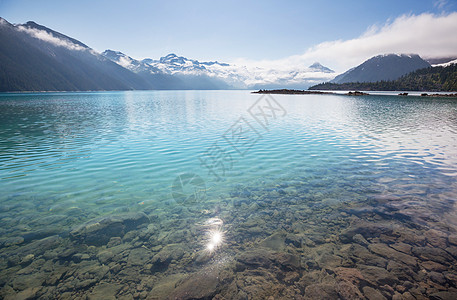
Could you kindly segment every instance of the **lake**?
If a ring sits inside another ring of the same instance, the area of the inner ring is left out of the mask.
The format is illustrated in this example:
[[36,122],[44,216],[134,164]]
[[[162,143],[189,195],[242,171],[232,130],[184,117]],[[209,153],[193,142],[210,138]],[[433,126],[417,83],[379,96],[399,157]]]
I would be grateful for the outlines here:
[[244,91],[127,91],[110,92],[0,94],[0,298],[24,297],[50,299],[80,299],[89,295],[95,299],[242,299],[359,298],[404,296],[445,298],[457,295],[457,100],[448,98],[403,97],[388,95],[353,96],[335,95],[259,95]]

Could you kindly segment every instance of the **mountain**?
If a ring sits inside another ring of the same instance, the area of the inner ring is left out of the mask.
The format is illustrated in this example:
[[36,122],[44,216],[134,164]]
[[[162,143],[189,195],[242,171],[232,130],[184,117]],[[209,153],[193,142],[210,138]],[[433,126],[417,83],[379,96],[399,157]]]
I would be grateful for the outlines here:
[[222,66],[230,66],[227,64],[221,64],[217,62],[205,62],[201,63],[195,60],[191,60],[184,57],[180,57],[174,54],[170,54],[157,60],[149,59],[137,60],[119,51],[105,50],[102,55],[123,67],[128,69],[137,74],[144,79],[148,81],[154,82],[156,89],[230,89],[234,87],[230,82],[224,80],[214,73],[207,69],[208,66],[214,67],[215,65]]
[[438,64],[431,65],[434,67],[445,67],[449,66],[453,64],[457,64],[457,59],[456,59],[446,62]]
[[390,81],[366,82],[358,82],[337,84],[328,82],[310,87],[309,90],[353,90],[368,91],[372,90],[379,91],[428,91],[432,92],[436,91],[457,92],[457,61],[454,63],[444,66],[431,67],[420,69],[403,76],[398,79]]
[[318,62],[316,62],[314,63],[308,67],[310,70],[314,70],[318,72],[329,73],[335,73],[335,71],[334,71],[329,68],[322,65]]
[[373,57],[356,67],[351,69],[344,73],[334,78],[331,83],[365,82],[375,82],[383,80],[394,80],[404,75],[419,69],[430,67],[431,65],[420,57],[421,56],[415,54],[411,55],[403,54],[387,54]]
[[152,84],[146,81],[136,74],[116,64],[97,53],[81,42],[33,22],[17,25],[13,25],[0,17],[0,91],[67,91],[90,90],[117,90],[148,89],[155,88]]
[[453,61],[457,60],[457,57],[455,56],[449,56],[451,57],[447,57],[429,58],[425,60],[433,66],[440,65],[447,63],[449,63]]
[[266,88],[295,88],[302,89],[322,81],[329,80],[333,77],[333,71],[317,62],[308,67],[299,65],[253,66],[222,63],[218,61],[200,61],[171,53],[158,59],[149,58],[138,60],[118,51],[108,50],[98,53],[82,42],[46,27],[32,22],[14,25],[0,18],[0,92],[9,91],[76,91],[99,90],[133,90],[156,89],[243,89]]

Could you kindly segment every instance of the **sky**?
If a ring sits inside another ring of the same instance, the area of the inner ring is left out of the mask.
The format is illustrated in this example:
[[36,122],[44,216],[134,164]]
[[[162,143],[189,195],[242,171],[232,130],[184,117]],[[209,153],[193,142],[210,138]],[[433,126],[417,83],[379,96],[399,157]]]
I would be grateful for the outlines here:
[[427,56],[443,56],[457,54],[457,0],[357,0],[335,1],[326,0],[278,1],[266,0],[262,1],[238,0],[226,1],[204,0],[183,1],[173,0],[166,1],[142,0],[123,1],[119,0],[103,1],[0,0],[0,16],[12,23],[24,23],[31,20],[79,40],[100,52],[109,49],[121,51],[136,59],[157,58],[172,53],[199,60],[215,60],[241,64],[285,67],[294,64],[306,64],[318,61],[338,71],[354,65],[374,55],[389,52],[409,52]]

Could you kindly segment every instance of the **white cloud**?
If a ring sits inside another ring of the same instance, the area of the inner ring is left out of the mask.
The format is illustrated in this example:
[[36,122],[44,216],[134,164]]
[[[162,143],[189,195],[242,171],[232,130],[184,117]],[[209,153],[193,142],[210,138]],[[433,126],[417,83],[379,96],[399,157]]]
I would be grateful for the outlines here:
[[308,49],[305,53],[273,61],[253,61],[240,59],[233,62],[238,65],[257,66],[267,69],[292,70],[305,67],[314,62],[318,61],[340,73],[359,64],[375,55],[391,53],[417,53],[423,58],[457,56],[457,12],[444,15],[438,15],[427,13],[419,15],[403,15],[392,21],[387,21],[383,26],[371,26],[360,36],[355,39],[330,41],[322,43]]
[[444,9],[445,5],[446,6],[448,2],[447,0],[435,0],[434,2],[434,6],[439,9],[441,10]]
[[80,51],[85,50],[87,49],[83,47],[70,41],[65,39],[61,39],[43,30],[41,30],[34,28],[28,28],[24,26],[17,26],[16,28],[19,30],[27,33],[33,37],[52,44],[59,47],[64,47],[71,50],[76,50]]

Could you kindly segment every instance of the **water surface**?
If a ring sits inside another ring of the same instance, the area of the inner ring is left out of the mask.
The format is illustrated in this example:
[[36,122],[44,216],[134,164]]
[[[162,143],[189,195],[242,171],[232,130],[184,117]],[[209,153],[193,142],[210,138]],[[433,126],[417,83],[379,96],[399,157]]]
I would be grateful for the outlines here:
[[[429,297],[457,291],[457,250],[455,201],[457,194],[457,104],[456,100],[382,95],[352,97],[340,95],[258,95],[243,91],[147,91],[127,92],[0,94],[0,281],[3,298],[25,292],[44,298],[59,298],[63,294],[76,298],[111,290],[116,297],[161,299],[166,297],[183,298],[286,298],[315,297],[327,293],[329,297],[369,297],[378,293],[388,298],[398,294]],[[198,287],[191,281],[198,279],[209,283]],[[348,278],[348,272],[357,272],[358,280]]]

